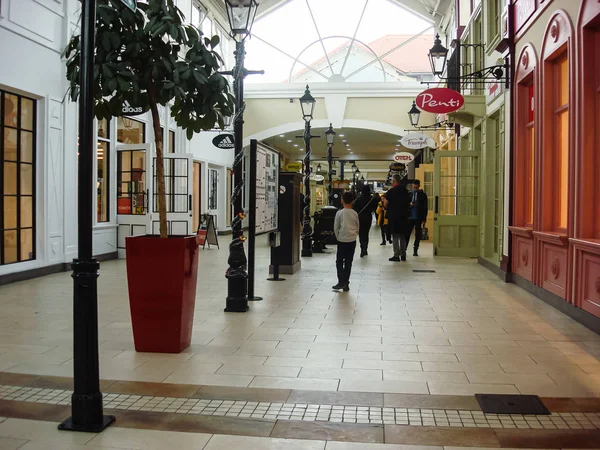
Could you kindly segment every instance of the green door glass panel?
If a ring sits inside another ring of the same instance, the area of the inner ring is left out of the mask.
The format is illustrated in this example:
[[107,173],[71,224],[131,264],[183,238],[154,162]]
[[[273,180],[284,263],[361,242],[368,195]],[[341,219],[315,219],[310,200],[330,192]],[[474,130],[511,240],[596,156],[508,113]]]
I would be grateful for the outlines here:
[[434,194],[434,254],[441,256],[476,257],[479,253],[479,195],[480,191],[479,160],[479,152],[473,151],[437,151],[435,155],[433,188]]

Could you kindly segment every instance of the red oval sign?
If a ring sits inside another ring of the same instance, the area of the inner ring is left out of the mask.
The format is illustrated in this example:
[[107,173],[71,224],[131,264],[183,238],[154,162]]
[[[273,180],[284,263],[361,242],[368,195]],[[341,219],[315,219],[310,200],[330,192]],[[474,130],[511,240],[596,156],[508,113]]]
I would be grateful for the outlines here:
[[459,110],[464,104],[464,98],[460,93],[452,89],[446,88],[432,88],[424,91],[416,97],[416,104],[418,108],[424,111],[437,114],[450,113]]

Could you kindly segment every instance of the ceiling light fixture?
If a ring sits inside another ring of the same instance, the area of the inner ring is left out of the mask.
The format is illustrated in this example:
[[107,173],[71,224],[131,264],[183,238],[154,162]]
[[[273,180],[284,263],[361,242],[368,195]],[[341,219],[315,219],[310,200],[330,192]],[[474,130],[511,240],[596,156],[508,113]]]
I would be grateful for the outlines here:
[[284,137],[286,137],[282,134],[278,136],[282,138]]
[[288,143],[291,143],[293,141],[291,140],[287,140]]

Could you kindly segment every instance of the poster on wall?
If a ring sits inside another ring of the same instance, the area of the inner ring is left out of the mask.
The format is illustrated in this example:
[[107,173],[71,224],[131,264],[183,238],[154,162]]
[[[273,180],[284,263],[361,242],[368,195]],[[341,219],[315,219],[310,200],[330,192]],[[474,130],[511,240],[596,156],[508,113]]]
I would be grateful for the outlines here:
[[278,223],[279,174],[280,168],[280,157],[278,152],[259,142],[257,148],[257,169],[256,192],[256,234],[264,234],[278,229]]

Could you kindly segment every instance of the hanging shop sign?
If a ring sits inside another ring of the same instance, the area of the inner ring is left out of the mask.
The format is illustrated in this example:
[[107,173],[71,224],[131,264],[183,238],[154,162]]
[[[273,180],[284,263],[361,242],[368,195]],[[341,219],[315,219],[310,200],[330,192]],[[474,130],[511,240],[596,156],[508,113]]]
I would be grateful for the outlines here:
[[311,175],[311,179],[315,181],[320,182],[324,180],[325,178],[324,176],[319,174],[314,174],[316,175]]
[[218,148],[223,149],[233,149],[234,147],[234,136],[231,134],[221,134],[216,136],[213,140],[213,145]]
[[432,88],[424,91],[417,96],[415,101],[418,108],[424,111],[436,114],[450,113],[459,110],[464,104],[464,97],[458,92],[452,89],[446,88]]
[[288,172],[300,172],[302,169],[302,163],[300,162],[290,162],[292,163],[288,163],[285,167],[285,171]]
[[435,140],[431,138],[420,133],[412,133],[403,137],[400,142],[404,147],[410,149],[414,150],[421,149],[427,147],[435,148],[436,146]]
[[394,155],[394,162],[404,163],[407,164],[413,161],[415,156],[411,153],[407,152],[399,152]]

